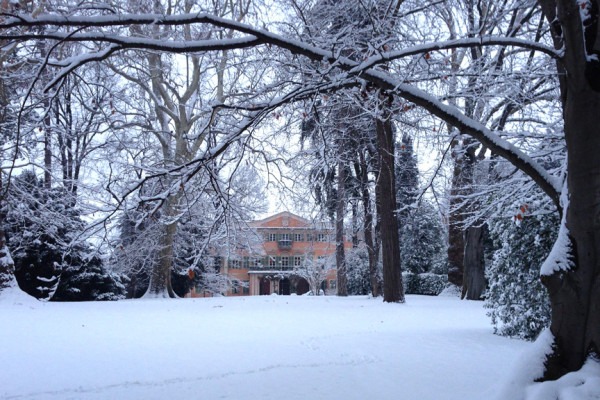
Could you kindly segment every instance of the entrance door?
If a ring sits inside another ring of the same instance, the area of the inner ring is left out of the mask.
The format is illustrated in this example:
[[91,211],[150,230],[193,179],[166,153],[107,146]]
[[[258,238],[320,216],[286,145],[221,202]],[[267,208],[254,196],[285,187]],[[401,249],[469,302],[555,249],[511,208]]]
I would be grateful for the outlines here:
[[290,295],[290,280],[287,278],[285,278],[279,281],[279,295]]
[[302,295],[308,292],[309,290],[309,285],[307,281],[305,279],[301,278],[300,278],[296,286],[296,292],[298,295]]
[[270,289],[271,284],[270,280],[267,279],[263,277],[262,279],[261,277],[259,288],[259,295],[269,295],[271,294]]

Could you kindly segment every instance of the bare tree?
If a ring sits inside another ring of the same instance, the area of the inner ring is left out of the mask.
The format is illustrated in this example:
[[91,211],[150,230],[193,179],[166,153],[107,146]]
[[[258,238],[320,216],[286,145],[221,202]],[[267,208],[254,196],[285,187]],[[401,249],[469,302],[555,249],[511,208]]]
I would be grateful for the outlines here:
[[328,274],[336,268],[335,256],[333,257],[314,258],[311,254],[307,254],[300,265],[294,267],[292,273],[297,276],[306,280],[313,295],[317,296],[321,294],[322,289],[321,288],[322,283],[327,279]]

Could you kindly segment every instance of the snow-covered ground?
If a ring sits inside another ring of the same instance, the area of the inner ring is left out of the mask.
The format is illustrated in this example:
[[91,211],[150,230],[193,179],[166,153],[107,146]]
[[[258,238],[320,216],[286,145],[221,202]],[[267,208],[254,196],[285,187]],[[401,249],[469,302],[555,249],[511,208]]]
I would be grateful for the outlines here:
[[46,303],[10,298],[0,299],[0,399],[288,399],[332,399],[479,400],[497,397],[505,383],[514,372],[514,361],[533,344],[494,336],[481,302],[462,301],[453,297],[408,296],[406,304],[384,304],[380,299],[294,296],[263,296],[259,297],[164,300],[134,300],[115,302],[73,303]]

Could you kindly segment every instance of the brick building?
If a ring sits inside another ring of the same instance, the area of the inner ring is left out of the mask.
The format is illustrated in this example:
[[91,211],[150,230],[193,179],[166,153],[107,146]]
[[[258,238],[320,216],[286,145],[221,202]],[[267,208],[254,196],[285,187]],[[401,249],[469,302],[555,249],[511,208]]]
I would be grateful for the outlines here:
[[[304,264],[307,259],[325,271],[321,287],[327,294],[335,294],[337,281],[335,268],[328,269],[324,266],[334,264],[335,250],[335,231],[331,224],[323,223],[315,223],[289,212],[281,212],[261,220],[253,221],[249,224],[252,229],[248,234],[257,238],[251,246],[242,246],[227,256],[220,256],[220,273],[231,278],[233,283],[225,294],[229,296],[254,295],[268,295],[274,293],[282,295],[297,294],[301,295],[309,291],[309,282],[293,271]],[[345,247],[350,248],[352,243],[345,241]],[[193,297],[202,295],[192,290]]]

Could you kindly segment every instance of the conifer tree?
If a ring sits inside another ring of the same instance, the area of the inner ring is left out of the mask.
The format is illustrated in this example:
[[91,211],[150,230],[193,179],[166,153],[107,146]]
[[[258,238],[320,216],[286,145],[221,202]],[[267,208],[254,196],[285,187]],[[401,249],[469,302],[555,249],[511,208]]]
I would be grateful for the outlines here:
[[396,144],[396,164],[395,168],[396,184],[396,196],[398,224],[400,231],[405,224],[412,213],[412,209],[415,205],[417,199],[419,186],[419,173],[417,165],[417,160],[414,152],[412,140],[407,134],[403,134],[402,141]]
[[120,277],[107,271],[99,257],[87,242],[80,237],[85,225],[79,216],[67,191],[61,188],[46,188],[33,172],[26,171],[14,180],[9,190],[10,194],[6,222],[6,230],[8,237],[8,245],[11,249],[14,261],[16,279],[22,290],[39,299],[66,301],[105,300],[114,300],[123,297],[123,289]]
[[433,273],[440,274],[445,273],[446,261],[446,233],[438,210],[426,200],[422,200],[418,207],[409,215],[400,229],[400,244],[403,266],[406,271],[416,274],[425,273]]

